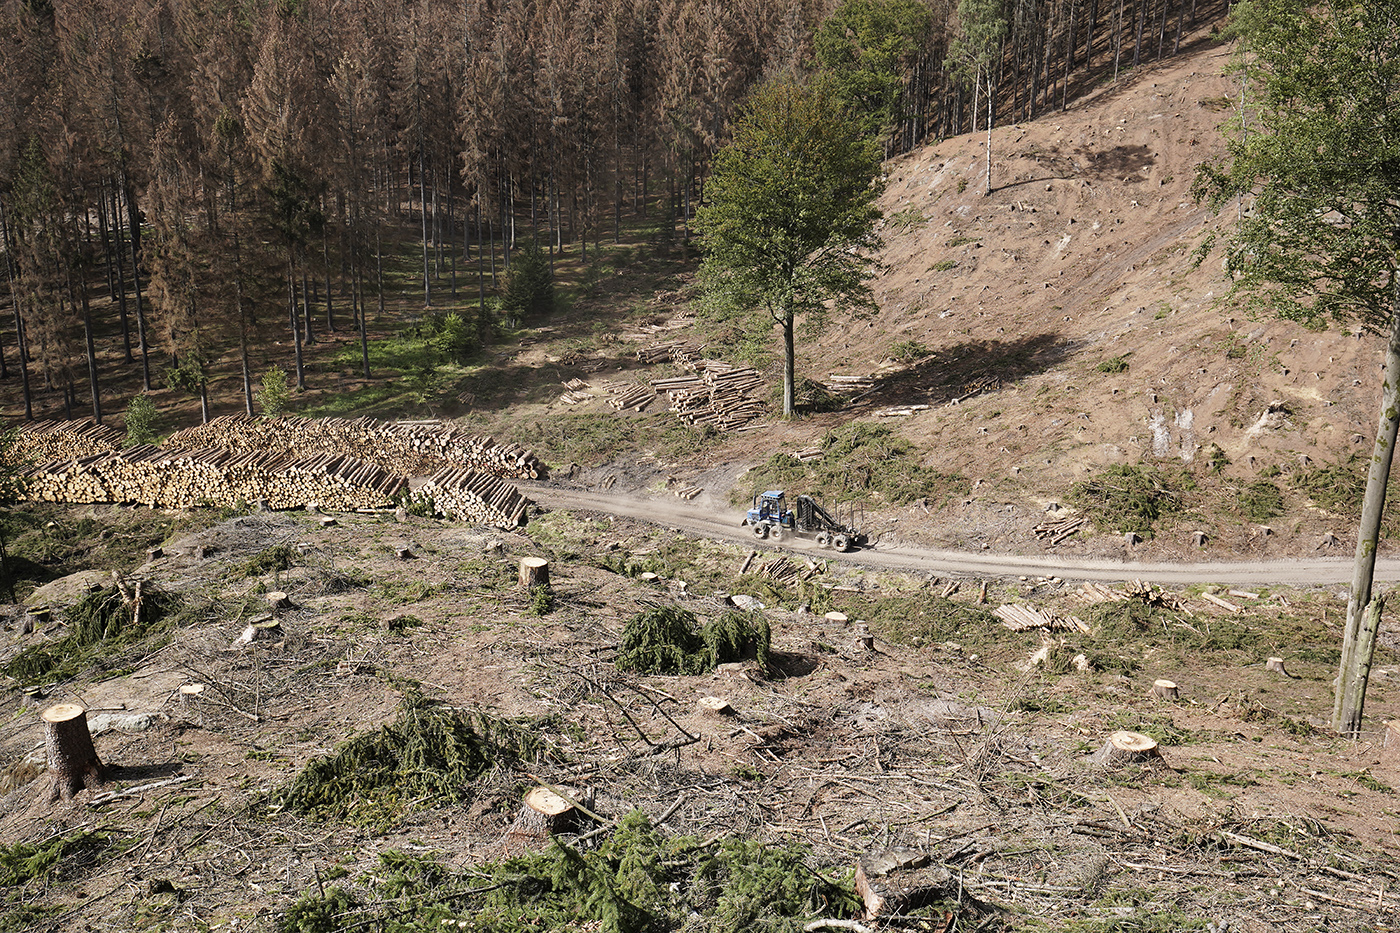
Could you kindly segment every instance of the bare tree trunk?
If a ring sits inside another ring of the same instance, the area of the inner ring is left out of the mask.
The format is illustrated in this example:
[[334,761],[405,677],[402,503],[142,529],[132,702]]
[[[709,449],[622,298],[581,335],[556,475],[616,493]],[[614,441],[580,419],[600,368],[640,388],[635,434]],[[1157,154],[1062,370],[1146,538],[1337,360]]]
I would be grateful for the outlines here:
[[144,308],[140,281],[139,262],[139,214],[129,182],[124,171],[121,178],[123,193],[126,202],[128,222],[130,251],[133,270],[134,306],[137,325],[138,343],[140,349],[144,390],[148,392],[152,390],[149,357],[149,346],[146,334]]
[[1354,567],[1335,696],[1333,724],[1338,734],[1355,736],[1360,728],[1366,680],[1358,673],[1363,667],[1369,671],[1374,641],[1367,645],[1364,658],[1359,650],[1362,621],[1372,601],[1372,590],[1379,537],[1394,449],[1400,429],[1400,278],[1393,286],[1393,315],[1387,349],[1381,396],[1379,425],[1362,505]]

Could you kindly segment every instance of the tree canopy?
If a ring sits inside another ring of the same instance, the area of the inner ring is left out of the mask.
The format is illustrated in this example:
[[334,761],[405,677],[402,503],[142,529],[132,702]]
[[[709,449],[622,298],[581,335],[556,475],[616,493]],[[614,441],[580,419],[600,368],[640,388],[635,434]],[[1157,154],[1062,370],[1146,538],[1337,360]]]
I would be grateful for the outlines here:
[[1239,68],[1244,78],[1244,107],[1237,117],[1224,163],[1204,167],[1197,178],[1197,193],[1218,208],[1240,198],[1240,220],[1226,246],[1227,266],[1236,279],[1235,292],[1252,308],[1320,327],[1332,321],[1389,334],[1379,429],[1363,506],[1333,724],[1346,735],[1359,730],[1374,634],[1371,591],[1375,554],[1391,461],[1400,422],[1400,276],[1400,66],[1400,3],[1347,0],[1320,7],[1300,0],[1244,0],[1232,12],[1232,27],[1241,38]]
[[780,326],[784,341],[784,415],[794,414],[795,326],[799,316],[815,327],[825,318],[828,305],[859,312],[874,307],[869,286],[873,263],[871,253],[880,243],[874,229],[880,214],[876,201],[881,191],[879,150],[828,83],[779,78],[760,86],[742,108],[730,143],[717,153],[697,223],[704,253],[700,278],[711,297]]
[[895,121],[897,101],[904,88],[906,65],[924,46],[932,18],[928,5],[918,0],[844,0],[813,36],[817,60],[832,80],[837,91],[863,122],[868,134],[877,135],[889,130]]

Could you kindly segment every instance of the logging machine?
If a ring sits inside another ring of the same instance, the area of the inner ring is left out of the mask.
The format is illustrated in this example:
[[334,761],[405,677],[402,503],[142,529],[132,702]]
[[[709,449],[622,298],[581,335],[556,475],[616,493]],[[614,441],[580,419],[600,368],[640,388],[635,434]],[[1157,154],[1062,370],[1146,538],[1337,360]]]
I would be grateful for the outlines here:
[[756,496],[741,525],[751,527],[755,537],[780,541],[787,534],[813,538],[819,547],[830,547],[840,552],[869,543],[867,536],[855,528],[854,509],[844,523],[807,495],[796,496],[791,509],[787,508],[784,490],[770,490]]

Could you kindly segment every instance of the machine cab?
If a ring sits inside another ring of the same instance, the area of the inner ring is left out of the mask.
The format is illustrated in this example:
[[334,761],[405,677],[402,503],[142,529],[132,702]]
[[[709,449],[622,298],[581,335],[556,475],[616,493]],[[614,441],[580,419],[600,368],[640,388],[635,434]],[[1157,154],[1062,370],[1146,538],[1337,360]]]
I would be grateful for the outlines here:
[[767,523],[791,525],[791,517],[786,507],[784,490],[769,490],[754,498],[753,507],[748,512],[744,524],[752,524]]

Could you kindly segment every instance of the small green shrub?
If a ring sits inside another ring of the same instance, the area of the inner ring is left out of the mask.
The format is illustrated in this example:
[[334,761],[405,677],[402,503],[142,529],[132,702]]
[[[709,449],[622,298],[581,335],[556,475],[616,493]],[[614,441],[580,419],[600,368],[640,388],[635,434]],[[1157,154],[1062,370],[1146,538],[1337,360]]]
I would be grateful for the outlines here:
[[291,390],[287,373],[278,367],[271,367],[262,375],[259,389],[254,393],[261,415],[265,418],[274,418],[286,412],[290,408]]
[[505,288],[500,302],[501,312],[508,322],[520,322],[546,314],[554,308],[554,284],[548,257],[536,243],[516,250],[512,255],[510,268],[507,274]]
[[941,273],[950,271],[958,266],[957,260],[946,259],[935,262],[930,268],[933,271]]
[[530,587],[530,613],[539,618],[553,611],[556,605],[556,599],[553,587],[546,583]]
[[357,906],[356,900],[342,889],[336,888],[322,896],[319,892],[310,892],[299,900],[285,912],[276,927],[277,933],[338,933],[349,928],[347,921],[351,913]]
[[1131,354],[1126,354],[1111,358],[1101,362],[1097,365],[1096,370],[1101,373],[1112,374],[1122,373],[1128,371],[1129,367],[1128,356]]
[[769,624],[761,615],[732,611],[699,627],[695,614],[677,606],[656,606],[635,615],[624,626],[616,663],[619,670],[648,674],[699,674],[714,670],[720,664],[734,662],[752,655],[763,668],[768,666],[771,635]]
[[147,444],[153,444],[157,441],[159,434],[158,428],[159,412],[149,395],[143,392],[135,396],[128,405],[125,414],[126,441],[125,446],[129,447]]
[[245,579],[285,571],[300,563],[300,556],[292,544],[282,543],[268,548],[237,564],[231,566],[224,571],[224,578],[231,580]]
[[931,352],[927,347],[918,341],[908,340],[897,343],[890,348],[889,358],[897,362],[908,364],[916,362],[929,356]]

